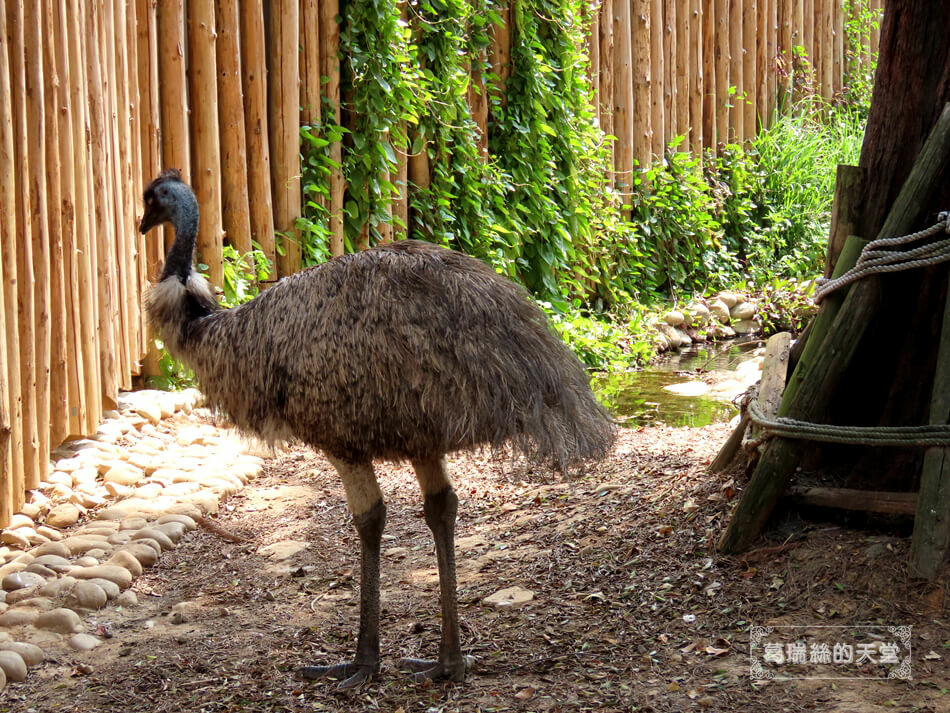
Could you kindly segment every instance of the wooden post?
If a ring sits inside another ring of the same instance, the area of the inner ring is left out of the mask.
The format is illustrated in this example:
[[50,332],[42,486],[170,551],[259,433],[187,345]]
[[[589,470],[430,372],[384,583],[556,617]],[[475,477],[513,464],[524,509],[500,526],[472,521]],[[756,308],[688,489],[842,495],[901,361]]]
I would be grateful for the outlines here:
[[137,267],[134,260],[135,247],[126,235],[138,236],[135,220],[135,203],[137,198],[132,195],[131,132],[129,86],[126,38],[126,0],[113,0],[104,4],[106,14],[103,26],[106,30],[109,74],[112,88],[109,97],[112,103],[113,131],[113,157],[115,176],[115,213],[119,279],[120,323],[118,336],[121,347],[122,367],[119,377],[120,388],[131,389],[131,374],[137,370],[140,339],[139,331],[140,325],[139,304],[141,299],[137,282]]
[[[223,227],[221,207],[221,156],[218,109],[215,13],[213,0],[188,0],[188,43],[190,58],[189,74],[191,96],[198,99],[192,103],[193,121],[193,187],[201,209],[197,248],[199,262],[208,265],[208,274],[212,284],[220,287],[223,283],[223,264],[222,259]],[[297,122],[297,94],[295,93],[293,110],[290,120]],[[296,35],[294,35],[294,52],[296,56]]]
[[816,21],[816,44],[819,48],[819,55],[821,63],[821,96],[826,102],[830,102],[834,95],[835,47],[834,24],[834,17],[837,13],[835,9],[835,0],[815,0],[820,6],[820,16]]
[[663,31],[664,85],[664,132],[668,145],[678,133],[676,122],[678,106],[677,63],[679,54],[678,49],[676,0],[663,0],[662,27]]
[[142,296],[148,283],[146,267],[146,237],[139,232],[140,203],[143,190],[142,166],[143,162],[142,125],[145,119],[147,97],[144,101],[139,91],[139,52],[148,53],[148,44],[139,45],[137,35],[139,23],[136,2],[122,3],[125,10],[124,26],[125,30],[124,61],[127,80],[130,138],[128,200],[128,223],[132,236],[131,243],[132,272],[130,276],[130,301],[135,328],[132,359],[133,374],[139,375],[143,373],[141,361],[149,347],[147,317],[142,306]]
[[[600,11],[598,15],[598,30],[599,62],[599,107],[598,105],[600,126],[605,135],[614,136],[614,77],[613,73],[614,65],[614,0],[602,0]],[[607,177],[608,185],[613,185],[615,180],[616,164],[615,156],[617,147],[615,142],[610,142],[609,149],[611,157],[609,161],[610,170]],[[634,143],[637,136],[634,134]]]
[[650,11],[650,31],[651,41],[650,45],[651,83],[652,94],[651,99],[652,155],[662,160],[668,138],[665,133],[666,128],[665,95],[665,70],[666,58],[664,54],[664,44],[665,28],[663,20],[663,0],[651,0]]
[[885,9],[884,0],[870,0],[870,7],[876,12],[877,18],[877,22],[872,25],[870,46],[872,54],[876,55],[879,51],[880,43],[880,29],[883,16]]
[[[244,103],[241,84],[241,69],[238,3],[234,0],[217,0],[215,17],[217,33],[216,52],[218,105],[221,142],[221,194],[223,227],[228,241],[242,256],[252,249],[249,199],[248,190],[248,169],[244,115]],[[319,95],[316,102],[319,107]]]
[[780,52],[779,43],[780,24],[779,19],[779,6],[780,0],[766,0],[768,4],[769,40],[766,62],[767,84],[767,94],[766,109],[760,111],[765,126],[770,126],[777,107],[779,92],[779,74],[777,70],[778,58]]
[[271,263],[274,275],[277,271],[272,196],[271,190],[269,134],[267,116],[267,75],[264,40],[265,32],[262,0],[248,0],[239,3],[241,12],[242,61],[241,66],[243,80],[249,202],[251,238],[258,243],[263,253]]
[[749,0],[745,3],[741,0],[730,0],[729,7],[729,29],[730,63],[729,69],[730,85],[734,92],[730,99],[729,119],[730,127],[729,135],[730,141],[741,142],[745,136],[744,129],[744,117],[745,85],[743,73],[744,67],[743,40],[743,7]]
[[[801,85],[805,79],[805,72],[801,66],[800,51],[805,51],[805,0],[791,0],[792,6],[792,31],[791,44],[788,58],[790,75],[790,85],[794,99],[800,99]],[[811,58],[803,58],[808,62]]]
[[816,73],[815,34],[815,13],[816,3],[820,0],[803,0],[802,44],[805,54],[805,58],[808,64],[803,81],[815,81],[819,78]]
[[830,277],[836,266],[847,237],[857,233],[861,218],[862,202],[865,189],[865,169],[856,166],[838,165],[830,225],[830,232],[826,256],[825,277]]
[[741,95],[742,131],[738,137],[744,142],[750,142],[754,137],[756,132],[757,116],[757,90],[758,84],[756,75],[757,43],[759,10],[758,5],[759,0],[746,0],[742,5],[742,75],[743,81]]
[[730,123],[729,106],[733,100],[729,94],[730,82],[734,82],[731,73],[732,65],[730,47],[730,0],[715,0],[716,42],[715,56],[716,72],[716,142],[721,145],[728,143],[730,139]]
[[276,230],[283,235],[283,253],[277,256],[278,274],[282,276],[296,272],[301,267],[301,247],[295,219],[300,215],[301,201],[299,148],[299,86],[299,54],[297,45],[299,34],[299,6],[296,0],[276,0],[271,6],[268,40],[268,65],[271,70],[268,84],[269,108],[268,124],[272,154],[271,169],[272,190],[274,199],[274,221]]
[[[876,308],[881,299],[880,280],[873,277],[852,284],[828,334],[816,350],[815,359],[807,364],[804,354],[796,369],[796,373],[806,369],[796,392],[790,393],[795,374],[790,381],[779,415],[807,421],[815,420],[824,410],[843,374],[847,370],[870,323],[866,316]],[[801,443],[776,438],[768,446],[745,491],[719,546],[723,552],[738,552],[749,546],[759,535],[798,464],[802,449]],[[948,103],[927,139],[880,232],[880,237],[904,234],[911,229],[919,211],[919,196],[928,192],[942,174],[950,149],[950,105]],[[806,351],[817,341],[814,333],[809,340]]]
[[774,0],[758,0],[757,9],[756,24],[758,29],[753,38],[753,46],[746,49],[751,53],[755,48],[754,76],[756,80],[754,89],[755,93],[755,105],[752,119],[754,123],[750,126],[747,121],[747,129],[750,133],[750,138],[755,136],[758,130],[767,127],[769,110],[768,79],[771,73],[768,69],[768,58],[770,50],[769,17],[770,7]]
[[78,276],[77,283],[80,306],[80,323],[83,364],[87,366],[82,372],[86,408],[85,433],[94,433],[102,411],[102,381],[100,365],[100,336],[97,328],[99,323],[96,242],[92,232],[95,228],[95,203],[93,199],[91,148],[90,105],[87,92],[86,60],[84,50],[87,33],[85,19],[85,0],[78,0],[71,12],[66,12],[69,42],[70,96],[73,109],[73,157],[76,186],[75,201],[77,263]]
[[[950,550],[950,448],[933,447],[926,451],[922,468],[921,481],[909,558],[909,569],[912,576],[930,579],[934,579],[940,571]],[[950,291],[948,291],[944,312],[942,332],[938,348],[937,364],[929,417],[930,424],[950,425]]]
[[318,0],[300,0],[299,19],[300,46],[302,50],[300,65],[301,84],[300,88],[301,124],[318,125],[321,119],[320,81],[321,77],[319,42],[320,37],[319,6]]
[[10,429],[10,434],[0,461],[0,522],[8,523],[13,510],[14,493],[23,488],[24,466],[19,337],[17,312],[17,257],[20,239],[17,229],[17,162],[15,154],[14,103],[11,93],[11,56],[17,49],[16,38],[8,36],[7,13],[5,8],[0,14],[0,238],[4,246],[0,253],[0,265],[2,269],[2,306],[0,312],[3,316],[2,335],[3,374],[1,378],[7,385],[7,394],[0,393],[0,398],[6,395],[6,411]]
[[61,196],[59,209],[63,264],[65,340],[64,340],[66,380],[67,435],[72,438],[84,435],[86,426],[86,396],[83,380],[85,365],[82,337],[81,295],[79,289],[81,255],[78,248],[77,183],[75,173],[73,130],[74,117],[71,96],[72,83],[68,52],[69,34],[67,19],[66,0],[53,0],[50,12],[54,25],[50,35],[53,41],[58,79],[56,90],[59,107],[58,117],[59,157]]
[[[641,171],[651,167],[653,152],[653,118],[652,107],[654,70],[651,57],[652,29],[651,5],[650,0],[637,0],[633,5],[633,16],[630,21],[632,36],[631,40],[633,56],[633,143],[634,157]],[[619,69],[619,60],[622,55],[620,47],[625,26],[622,22],[615,22],[614,29],[615,51],[616,60],[615,68]],[[627,90],[620,77],[616,75],[614,86],[615,105]],[[619,156],[625,139],[619,139],[615,152],[618,158],[615,162],[619,169]],[[623,2],[618,0],[614,8],[615,18],[621,13]],[[614,121],[614,131],[618,130],[616,115]],[[618,176],[618,183],[622,180]]]
[[61,119],[60,92],[62,85],[55,57],[55,46],[57,42],[53,12],[53,0],[44,0],[41,10],[42,74],[45,85],[44,98],[45,119],[43,128],[46,149],[45,178],[48,211],[47,218],[49,241],[49,302],[50,318],[49,325],[50,347],[49,378],[49,420],[45,428],[48,440],[47,446],[51,449],[63,442],[68,434],[67,326],[64,261],[64,229],[70,229],[69,225],[64,226],[62,205],[59,124]]
[[[500,106],[505,107],[507,103],[507,80],[510,75],[510,34],[509,30],[510,14],[510,4],[507,0],[497,5],[496,10],[501,20],[499,24],[493,24],[491,28],[491,43],[489,53],[489,60],[492,66],[492,70],[497,79],[492,91],[497,95]],[[601,51],[601,62],[612,62],[612,58],[605,57],[603,45]],[[608,15],[607,24],[612,26],[612,16]],[[601,26],[605,22],[601,16]],[[614,0],[606,0],[612,4]]]
[[620,1],[614,7],[616,15],[613,29],[615,58],[614,67],[615,89],[614,96],[613,127],[617,140],[614,150],[615,155],[616,185],[624,203],[628,202],[632,192],[634,164],[634,148],[639,137],[634,132],[634,93],[635,79],[632,62],[631,25],[632,19],[630,15],[631,3]]
[[715,149],[718,141],[717,134],[717,116],[719,101],[717,97],[717,79],[719,70],[716,59],[716,29],[717,25],[715,0],[702,0],[702,31],[703,105],[702,109],[703,115],[702,134],[704,147]]
[[[28,473],[25,482],[27,489],[35,488],[47,475],[49,463],[50,383],[51,346],[50,339],[51,300],[50,285],[50,238],[48,224],[48,207],[45,174],[46,154],[44,89],[42,58],[42,14],[38,3],[24,3],[24,27],[27,129],[29,162],[28,167],[32,245],[32,268],[35,312],[34,320],[36,409],[33,415],[37,425],[37,469]],[[17,506],[22,502],[22,495],[17,495]]]
[[118,369],[116,329],[115,321],[118,309],[114,277],[116,261],[112,185],[109,158],[111,143],[108,139],[106,123],[106,100],[104,96],[104,82],[100,51],[101,46],[96,3],[90,0],[87,5],[86,36],[88,75],[89,131],[92,149],[92,159],[89,169],[92,179],[90,194],[94,198],[95,218],[91,234],[95,242],[94,253],[97,259],[92,268],[97,276],[97,305],[96,309],[99,346],[98,362],[100,366],[102,403],[111,408],[116,402],[118,393]]
[[[341,123],[340,98],[339,27],[336,18],[339,12],[339,0],[321,0],[320,5],[321,60],[322,74],[328,78],[324,91],[329,104],[333,120],[337,126]],[[331,143],[329,148],[330,158],[333,164],[330,175],[330,213],[329,218],[330,240],[330,251],[332,256],[342,255],[344,250],[343,219],[342,215],[345,184],[340,166],[342,162],[342,145],[339,141]],[[408,168],[409,180],[415,181],[419,176],[413,176],[413,164],[419,160],[410,155]]]
[[674,31],[676,46],[676,89],[674,93],[675,107],[675,128],[674,135],[684,135],[684,141],[678,149],[686,152],[689,148],[691,139],[690,118],[690,110],[692,99],[690,83],[690,56],[695,53],[696,46],[691,44],[691,2],[686,2],[676,10],[676,27]]
[[845,35],[844,10],[840,0],[835,0],[832,7],[833,19],[833,59],[832,63],[833,85],[832,95],[836,96],[844,89],[844,82],[845,64],[844,57]]
[[689,111],[690,145],[692,151],[697,157],[702,155],[704,135],[703,104],[705,85],[703,54],[704,43],[703,28],[704,22],[701,0],[690,0],[689,17],[688,68],[689,78]]
[[[185,17],[184,0],[163,0],[158,3],[158,25],[159,55],[158,62],[159,72],[162,169],[178,168],[186,182],[191,182],[190,140],[188,123],[189,109],[185,63]],[[165,231],[166,249],[170,246],[173,235],[171,228]]]
[[[137,42],[139,46],[138,62],[140,101],[143,105],[143,118],[140,125],[142,148],[141,178],[144,183],[150,182],[162,169],[161,140],[161,128],[159,86],[157,20],[156,4],[149,0],[137,0]],[[164,241],[161,231],[152,231],[146,237],[146,276],[149,281],[157,279],[160,266],[164,258]],[[153,364],[150,358],[157,358],[157,352],[150,352],[151,357],[146,357],[145,364],[146,374],[156,374],[157,362]]]

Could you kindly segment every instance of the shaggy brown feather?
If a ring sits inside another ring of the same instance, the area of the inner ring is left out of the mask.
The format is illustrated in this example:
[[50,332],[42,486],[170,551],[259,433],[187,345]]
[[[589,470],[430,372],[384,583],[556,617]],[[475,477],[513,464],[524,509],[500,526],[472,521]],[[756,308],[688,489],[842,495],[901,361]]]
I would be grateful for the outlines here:
[[[426,243],[406,240],[348,255],[285,278],[250,302],[235,309],[217,310],[205,281],[193,273],[184,284],[172,278],[156,285],[148,298],[148,319],[174,355],[193,368],[210,402],[225,411],[237,425],[272,441],[294,437],[343,460],[416,459],[484,445],[500,448],[509,442],[530,458],[560,469],[605,456],[613,444],[616,427],[591,392],[583,366],[550,328],[545,316],[530,300],[524,290],[475,259]],[[187,319],[185,305],[199,305],[207,314]]]

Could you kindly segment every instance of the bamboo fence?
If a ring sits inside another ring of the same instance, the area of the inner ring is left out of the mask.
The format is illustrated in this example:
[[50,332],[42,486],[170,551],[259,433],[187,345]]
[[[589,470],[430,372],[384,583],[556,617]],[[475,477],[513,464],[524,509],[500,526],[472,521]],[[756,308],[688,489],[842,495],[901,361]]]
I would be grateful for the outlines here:
[[[241,255],[258,246],[281,277],[301,267],[296,221],[302,208],[300,125],[319,126],[321,118],[343,122],[338,0],[39,0],[5,3],[0,16],[0,484],[0,526],[47,475],[51,450],[66,439],[95,433],[102,416],[145,369],[155,369],[140,299],[160,268],[171,231],[153,231],[143,238],[137,231],[142,187],[163,168],[178,168],[196,190],[202,210],[198,260],[220,286],[223,245],[232,245]],[[830,100],[847,85],[845,18],[840,0],[600,0],[589,11],[590,78],[598,118],[605,133],[614,136],[612,184],[628,189],[635,170],[649,165],[677,135],[685,138],[679,149],[697,151],[731,140],[746,141],[772,120],[778,104],[810,91]],[[504,107],[513,31],[505,24],[491,28],[488,76],[473,76],[469,97],[483,155],[487,156],[492,106]],[[401,155],[391,177],[400,191],[392,209],[395,225],[381,231],[384,240],[405,235],[412,190],[428,185],[430,168],[425,151]],[[343,253],[344,175],[334,167],[327,179],[331,255]],[[858,40],[866,62],[877,43],[876,31]],[[327,149],[335,166],[340,164],[343,146],[337,141]],[[509,8],[502,3],[498,16],[509,18]]]

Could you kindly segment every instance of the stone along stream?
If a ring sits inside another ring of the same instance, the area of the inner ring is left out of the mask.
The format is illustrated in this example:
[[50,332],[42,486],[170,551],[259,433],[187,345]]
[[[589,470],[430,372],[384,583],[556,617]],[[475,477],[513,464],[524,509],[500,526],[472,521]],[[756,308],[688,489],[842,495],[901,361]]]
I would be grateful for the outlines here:
[[739,412],[731,401],[760,378],[760,373],[764,342],[756,338],[741,338],[717,344],[698,344],[661,357],[657,362],[642,370],[596,376],[593,382],[594,390],[622,425],[630,427],[658,424],[682,427],[699,427],[731,419]]

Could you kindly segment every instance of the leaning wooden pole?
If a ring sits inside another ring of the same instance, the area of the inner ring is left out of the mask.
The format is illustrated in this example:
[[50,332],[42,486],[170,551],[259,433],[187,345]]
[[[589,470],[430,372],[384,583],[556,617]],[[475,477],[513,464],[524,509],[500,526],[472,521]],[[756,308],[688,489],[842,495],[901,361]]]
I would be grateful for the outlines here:
[[240,3],[241,16],[242,80],[244,99],[249,209],[252,241],[256,242],[272,267],[272,272],[276,274],[276,256],[270,170],[271,155],[268,140],[267,99],[267,77],[263,5],[262,0],[246,0]]
[[0,466],[4,469],[0,476],[0,521],[8,523],[13,510],[14,493],[24,477],[24,462],[18,317],[17,272],[17,256],[20,239],[17,230],[17,164],[14,147],[15,138],[10,66],[11,42],[7,32],[7,15],[4,10],[0,14],[0,238],[4,246],[0,253],[2,306],[0,312],[4,317],[0,337],[3,341],[3,381],[7,384],[6,409],[9,437],[5,445],[6,454],[0,453]]
[[33,415],[37,425],[37,469],[27,474],[25,485],[27,489],[34,489],[48,474],[50,443],[50,386],[51,344],[50,239],[48,223],[48,207],[45,168],[47,158],[45,128],[47,120],[44,102],[45,87],[43,77],[42,48],[42,14],[38,3],[24,3],[24,28],[27,126],[29,163],[28,167],[32,244],[32,267],[34,298],[34,338],[36,409]]
[[271,5],[270,22],[268,34],[269,80],[268,87],[270,112],[268,117],[271,151],[271,173],[275,229],[281,234],[283,249],[277,256],[278,274],[282,276],[296,272],[301,267],[301,246],[296,221],[300,214],[301,198],[299,147],[299,87],[299,55],[298,48],[299,26],[299,6],[297,0],[278,0]]
[[[339,12],[339,0],[321,0],[319,28],[321,38],[320,45],[322,75],[327,77],[324,91],[332,121],[337,126],[341,125],[340,65],[339,57],[340,31],[337,19]],[[345,184],[342,172],[342,141],[333,141],[329,147],[329,154],[332,164],[329,179],[330,197],[329,214],[330,252],[333,257],[344,253],[343,204]],[[414,156],[408,156],[408,181],[420,179],[418,168],[419,159]],[[426,176],[428,171],[427,165],[425,170]]]
[[[843,375],[848,368],[870,323],[867,316],[876,310],[881,300],[880,277],[872,276],[852,284],[829,331],[793,394],[788,390],[778,415],[805,421],[816,421],[822,416]],[[758,537],[797,467],[805,445],[798,441],[775,439],[769,444],[745,491],[719,544],[720,551],[732,553],[744,550]],[[916,228],[919,211],[919,196],[928,194],[943,174],[950,151],[950,104],[947,104],[932,130],[877,237],[903,235]],[[796,368],[796,372],[805,365],[804,358]],[[799,380],[793,372],[792,380]]]

